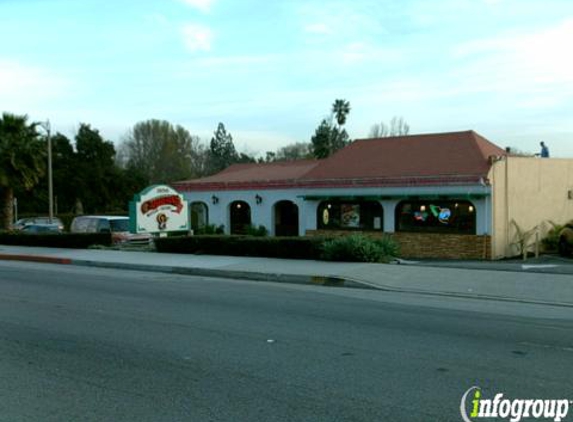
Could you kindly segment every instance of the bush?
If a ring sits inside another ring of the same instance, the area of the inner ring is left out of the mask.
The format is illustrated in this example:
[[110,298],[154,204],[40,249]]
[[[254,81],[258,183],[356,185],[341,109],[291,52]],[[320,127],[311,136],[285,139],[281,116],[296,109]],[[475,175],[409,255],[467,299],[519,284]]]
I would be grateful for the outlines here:
[[207,254],[216,255],[247,256],[296,259],[319,259],[321,252],[322,238],[316,237],[265,237],[243,236],[197,235],[190,236],[155,239],[155,244],[158,252],[173,253]]
[[345,236],[334,239],[327,239],[319,237],[272,237],[214,235],[196,235],[155,239],[155,245],[158,252],[169,253],[179,253],[262,257],[296,259],[322,259],[332,261],[376,262],[386,262],[398,255],[398,246],[389,236],[377,239],[359,235]]
[[265,226],[261,225],[258,226],[250,225],[246,227],[246,234],[250,236],[263,237],[267,236],[268,235],[268,231]]
[[27,234],[16,232],[0,232],[0,244],[8,245],[31,246],[36,246],[60,248],[83,249],[87,248],[92,245],[100,245],[109,246],[112,242],[110,233],[76,233],[46,234]]
[[[558,250],[559,238],[560,233],[566,225],[560,225],[553,222],[549,220],[549,223],[552,227],[548,232],[545,238],[542,239],[542,244],[545,251],[552,251],[554,252]],[[573,221],[569,223],[570,225]]]
[[325,241],[322,247],[321,259],[329,261],[371,262],[387,262],[393,257],[398,256],[398,246],[389,236],[385,236],[379,239],[376,239],[361,235],[351,235],[349,236],[342,236],[331,240]]
[[224,234],[224,225],[217,226],[213,224],[209,224],[205,226],[196,230],[195,233],[197,235],[213,235]]

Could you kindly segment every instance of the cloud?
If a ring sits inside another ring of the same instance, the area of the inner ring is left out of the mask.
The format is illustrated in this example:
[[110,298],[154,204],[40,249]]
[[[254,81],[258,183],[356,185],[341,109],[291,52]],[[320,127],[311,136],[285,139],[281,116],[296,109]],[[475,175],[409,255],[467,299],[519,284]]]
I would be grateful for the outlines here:
[[71,82],[63,77],[47,69],[27,64],[12,60],[0,58],[0,98],[2,98],[3,107],[8,106],[23,109],[31,109],[37,106],[38,104],[64,96],[70,89]]
[[180,0],[184,3],[203,12],[208,12],[210,9],[214,0]]
[[[553,94],[560,103],[564,93],[573,94],[573,56],[566,54],[564,48],[573,43],[573,18],[551,27],[532,32],[507,34],[499,37],[476,40],[456,46],[452,52],[454,58],[465,64],[455,71],[460,77],[472,82],[478,89],[501,93],[510,93],[518,95],[527,95],[531,98],[544,97],[538,105],[548,104],[548,98]],[[535,101],[529,101],[530,106]]]
[[305,31],[312,34],[326,35],[330,35],[332,33],[332,29],[326,23],[316,22],[317,23],[312,23],[305,26]]
[[213,39],[213,34],[210,28],[201,25],[191,24],[186,24],[182,29],[183,40],[188,50],[192,52],[203,51],[210,51]]
[[158,14],[151,14],[146,16],[145,18],[147,22],[164,27],[166,27],[169,25],[169,21],[167,17],[165,15],[157,13]]
[[373,11],[370,7],[373,2],[367,1],[365,2],[347,4],[342,2],[336,2],[328,3],[328,8],[322,3],[317,3],[309,2],[299,6],[297,11],[301,22],[301,27],[305,33],[313,35],[327,35],[336,40],[343,40],[353,42],[360,42],[378,36],[386,31],[377,15],[378,10]]

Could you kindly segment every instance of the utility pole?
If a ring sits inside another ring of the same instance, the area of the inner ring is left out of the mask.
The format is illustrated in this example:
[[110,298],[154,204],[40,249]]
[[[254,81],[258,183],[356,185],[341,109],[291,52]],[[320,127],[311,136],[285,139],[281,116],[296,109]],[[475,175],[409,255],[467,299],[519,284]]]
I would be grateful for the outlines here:
[[53,188],[52,165],[52,151],[51,132],[51,128],[50,121],[46,120],[45,122],[41,122],[40,125],[47,133],[48,153],[48,178],[49,212],[49,223],[51,224],[54,218],[53,211]]

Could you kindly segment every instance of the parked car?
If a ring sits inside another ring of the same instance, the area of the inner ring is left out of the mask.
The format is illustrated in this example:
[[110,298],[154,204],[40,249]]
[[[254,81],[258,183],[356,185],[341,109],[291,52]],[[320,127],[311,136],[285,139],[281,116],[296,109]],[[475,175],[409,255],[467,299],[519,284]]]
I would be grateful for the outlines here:
[[558,247],[560,255],[565,256],[569,256],[573,250],[573,222],[569,222],[571,223],[566,224],[564,228],[560,231]]
[[57,217],[53,217],[51,223],[49,217],[42,216],[40,217],[33,217],[23,218],[16,221],[12,226],[12,230],[22,230],[25,226],[33,224],[41,224],[39,225],[53,224],[57,225],[60,231],[64,231],[64,226],[61,220]]
[[58,234],[63,232],[58,224],[43,224],[37,223],[39,224],[26,224],[20,231],[21,233],[30,234]]
[[112,237],[112,243],[117,244],[128,243],[137,244],[146,244],[150,242],[150,235],[144,234],[133,234],[129,232],[129,217],[123,216],[81,216],[74,218],[70,228],[71,233],[111,233]]

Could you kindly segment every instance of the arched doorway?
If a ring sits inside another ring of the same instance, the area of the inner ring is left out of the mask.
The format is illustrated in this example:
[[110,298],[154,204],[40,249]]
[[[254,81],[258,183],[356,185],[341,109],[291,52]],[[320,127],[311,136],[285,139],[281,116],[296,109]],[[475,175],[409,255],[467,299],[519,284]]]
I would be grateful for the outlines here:
[[250,207],[248,203],[244,201],[235,201],[230,204],[230,230],[231,234],[246,234],[248,228],[251,224],[251,211]]
[[275,236],[299,236],[299,219],[298,206],[291,201],[284,200],[278,202],[274,205],[275,227]]
[[203,202],[192,202],[190,205],[191,229],[196,233],[200,233],[208,224],[208,206]]

